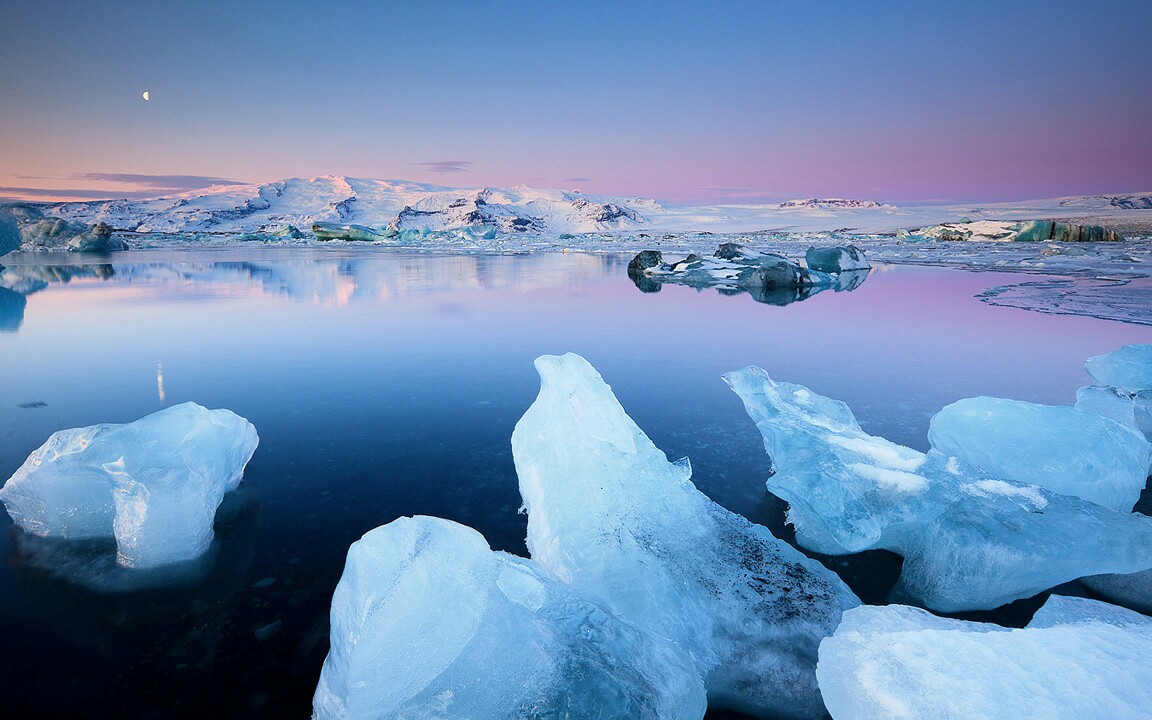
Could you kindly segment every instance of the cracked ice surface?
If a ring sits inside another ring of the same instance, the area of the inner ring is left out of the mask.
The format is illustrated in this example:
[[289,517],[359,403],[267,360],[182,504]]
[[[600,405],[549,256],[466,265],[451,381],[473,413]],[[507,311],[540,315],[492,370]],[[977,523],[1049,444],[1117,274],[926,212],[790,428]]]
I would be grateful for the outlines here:
[[1089,574],[1132,573],[1152,568],[1152,519],[1137,514],[1116,512],[1079,498],[1056,494],[1038,486],[987,475],[935,449],[926,454],[864,433],[846,404],[819,395],[802,386],[774,381],[760,368],[751,367],[724,375],[760,431],[777,472],[767,481],[768,490],[790,503],[789,516],[802,546],[825,554],[847,554],[875,548],[891,550],[905,557],[900,580],[903,591],[932,609],[944,611],[990,609]]
[[837,576],[760,527],[712,502],[692,485],[687,460],[671,463],[627,415],[595,369],[581,357],[571,354],[537,358],[542,384],[539,396],[516,426],[511,443],[524,504],[528,512],[528,546],[533,558],[555,576],[596,598],[616,614],[688,650],[705,681],[712,704],[764,715],[819,717],[824,713],[813,674],[818,640],[834,631],[843,610],[859,603]]
[[834,635],[821,643],[817,673],[829,712],[835,720],[1000,720],[1004,718],[1044,718],[1050,720],[1082,720],[1087,717],[1123,720],[1146,718],[1152,705],[1152,620],[1142,615],[1093,600],[1052,595],[1026,628],[1010,629],[990,624],[940,618],[920,609],[898,605],[861,607],[847,611]]
[[209,410],[190,402],[173,406],[126,424],[102,424],[56,432],[32,454],[0,490],[0,496],[14,522],[32,535],[73,539],[116,537],[119,564],[129,567],[148,568],[194,559],[206,551],[213,538],[213,519],[225,493],[238,487],[245,467],[258,445],[258,435],[251,423],[226,409]]
[[698,720],[707,709],[703,683],[685,652],[617,618],[562,583],[550,578],[533,562],[490,549],[482,535],[472,529],[447,520],[420,516],[399,519],[369,532],[350,547],[344,572],[334,594],[331,610],[331,645],[314,698],[315,720],[386,718],[483,718],[489,720],[528,718]]

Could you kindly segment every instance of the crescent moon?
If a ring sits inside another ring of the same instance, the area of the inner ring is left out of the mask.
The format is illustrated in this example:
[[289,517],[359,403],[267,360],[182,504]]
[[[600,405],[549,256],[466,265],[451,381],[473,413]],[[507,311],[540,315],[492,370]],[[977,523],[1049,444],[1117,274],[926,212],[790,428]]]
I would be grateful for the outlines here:
[[147,90],[142,93],[143,100],[148,101],[150,100],[150,94]]

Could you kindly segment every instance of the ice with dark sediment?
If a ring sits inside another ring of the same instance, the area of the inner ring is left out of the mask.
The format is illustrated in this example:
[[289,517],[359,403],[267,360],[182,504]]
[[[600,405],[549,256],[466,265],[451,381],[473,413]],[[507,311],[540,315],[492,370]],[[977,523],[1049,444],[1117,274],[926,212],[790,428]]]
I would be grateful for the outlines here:
[[209,410],[191,402],[173,406],[126,424],[104,424],[58,431],[32,453],[0,491],[0,496],[14,522],[33,536],[71,539],[116,538],[118,563],[126,567],[150,568],[192,560],[208,549],[213,537],[213,519],[225,493],[236,488],[259,441],[255,428],[248,421],[226,409]]
[[685,651],[620,619],[564,583],[549,577],[532,561],[491,550],[479,532],[445,519],[404,517],[369,532],[350,547],[343,575],[334,593],[331,610],[331,644],[314,697],[314,720],[361,720],[389,718],[483,718],[489,720],[529,718],[570,718],[574,720],[699,720],[707,709],[703,683]]
[[541,378],[541,392],[515,428],[511,444],[528,522],[528,547],[533,558],[553,576],[602,602],[609,610],[688,651],[705,682],[711,704],[764,716],[819,717],[823,712],[814,675],[817,644],[835,629],[842,611],[860,602],[836,575],[775,537],[768,530],[718,506],[693,486],[688,460],[671,462],[628,416],[598,372],[579,355],[538,357],[536,366]]
[[788,519],[794,524],[800,545],[823,554],[848,554],[870,549],[887,549],[904,557],[899,590],[928,607],[942,611],[991,609],[1088,574],[1137,572],[1152,568],[1152,519],[1128,512],[1118,512],[1079,498],[1055,493],[1041,487],[990,475],[936,449],[924,453],[864,433],[846,404],[822,396],[802,386],[772,380],[763,369],[752,367],[725,375],[759,429],[777,471],[768,481],[768,490],[789,503]]
[[1012,629],[991,624],[936,617],[921,609],[898,605],[860,607],[847,612],[835,634],[821,643],[817,673],[829,713],[836,720],[1001,720],[1005,718],[1144,720],[1152,707],[1152,618],[1089,599],[1052,595],[1025,628]]

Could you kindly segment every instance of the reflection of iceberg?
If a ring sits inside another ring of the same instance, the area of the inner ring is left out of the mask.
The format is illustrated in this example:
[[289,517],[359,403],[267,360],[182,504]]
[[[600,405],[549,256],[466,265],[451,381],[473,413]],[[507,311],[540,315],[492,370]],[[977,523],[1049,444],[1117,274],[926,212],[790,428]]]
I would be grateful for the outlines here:
[[944,611],[990,609],[1089,574],[1138,572],[1152,567],[1152,519],[1136,514],[1113,511],[1080,498],[1059,495],[1039,487],[989,475],[935,449],[926,454],[864,433],[846,404],[818,395],[802,386],[773,381],[758,367],[724,375],[761,431],[777,472],[768,481],[769,491],[790,503],[789,516],[802,546],[826,554],[846,554],[874,548],[891,550],[905,557],[901,578],[903,590],[929,607]]
[[[232,569],[240,559],[245,567],[251,563],[253,556],[258,505],[254,496],[240,489],[225,495],[216,515],[214,525],[218,529],[210,547],[204,554],[190,560],[151,568],[128,568],[119,563],[116,542],[111,538],[96,538],[79,540],[33,535],[16,526],[12,527],[10,561],[18,567],[100,593],[124,593],[163,588],[186,588],[212,581],[222,574],[232,574]],[[247,576],[241,571],[241,579]]]
[[662,283],[673,283],[700,289],[713,288],[725,296],[747,293],[757,302],[781,306],[806,299],[817,293],[830,288],[837,292],[854,290],[867,278],[871,266],[856,246],[820,248],[809,248],[806,268],[778,254],[749,250],[735,243],[723,243],[710,258],[693,253],[681,259],[666,260],[660,251],[648,250],[637,254],[628,264],[628,275],[638,289],[647,293],[658,292]]
[[6,288],[0,287],[0,332],[14,332],[19,329],[23,321],[27,301],[25,295]]

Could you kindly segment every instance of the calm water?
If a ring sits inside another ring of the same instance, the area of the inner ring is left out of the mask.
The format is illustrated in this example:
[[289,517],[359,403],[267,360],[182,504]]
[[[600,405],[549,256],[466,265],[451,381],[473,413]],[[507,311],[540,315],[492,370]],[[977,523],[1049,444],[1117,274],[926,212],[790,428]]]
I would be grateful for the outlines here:
[[[111,565],[108,545],[62,546],[27,537],[2,516],[0,534],[6,564],[0,570],[0,701],[12,717],[305,717],[327,645],[327,607],[349,544],[368,530],[402,515],[427,514],[451,518],[483,531],[493,547],[524,555],[525,528],[509,445],[512,428],[539,389],[531,360],[543,353],[579,352],[598,368],[634,419],[670,457],[691,456],[697,485],[719,503],[784,533],[780,504],[763,490],[767,466],[758,433],[719,374],[751,364],[850,404],[866,431],[925,450],[928,419],[940,407],[964,396],[991,395],[1055,404],[1073,403],[1086,358],[1134,342],[1152,342],[1152,328],[989,306],[972,298],[987,287],[1031,278],[924,268],[879,267],[855,292],[826,293],[783,307],[677,286],[642,294],[625,276],[626,256],[557,255],[444,257],[293,249],[261,252],[124,253],[108,264],[60,265],[76,258],[6,257],[0,292],[0,477],[7,478],[54,430],[103,422],[126,422],[180,401],[231,409],[254,422],[262,439],[240,491],[228,497],[218,516],[216,544],[200,568],[152,589]],[[830,562],[867,601],[882,603],[899,567],[890,557]]]

